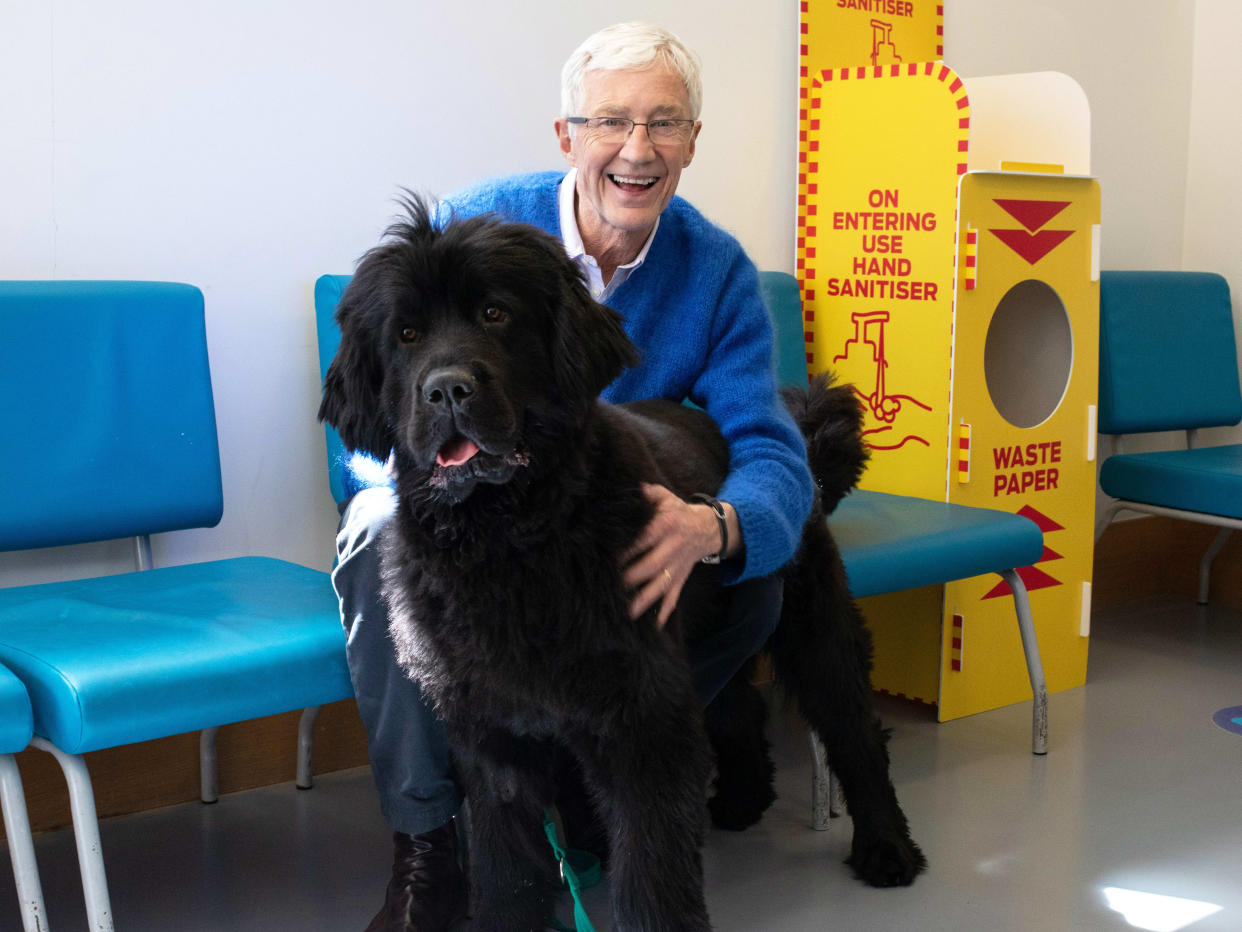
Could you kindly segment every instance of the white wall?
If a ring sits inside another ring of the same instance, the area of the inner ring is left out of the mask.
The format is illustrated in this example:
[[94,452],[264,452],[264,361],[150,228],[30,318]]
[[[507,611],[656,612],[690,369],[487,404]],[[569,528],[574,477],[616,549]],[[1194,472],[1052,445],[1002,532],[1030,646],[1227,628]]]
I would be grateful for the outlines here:
[[1065,72],[1083,86],[1092,110],[1092,169],[1102,187],[1102,261],[1105,268],[1180,268],[1183,232],[1192,59],[1194,0],[1046,0],[1040,3],[1011,0],[948,0],[945,4],[945,59],[962,77],[1048,70]]
[[[145,278],[189,281],[204,289],[225,482],[225,518],[217,529],[164,535],[155,542],[157,563],[248,553],[270,554],[325,568],[330,566],[336,515],[326,488],[321,430],[315,422],[318,377],[311,302],[313,280],[323,272],[348,272],[393,216],[400,185],[438,194],[489,175],[563,165],[551,124],[559,110],[559,66],[582,38],[621,15],[615,3],[489,0],[458,3],[320,0],[168,2],[161,0],[4,0],[0,13],[0,278]],[[623,15],[663,22],[701,51],[707,81],[700,146],[681,190],[737,234],[762,266],[792,269],[797,7],[730,0],[634,0]],[[54,550],[0,557],[0,585],[128,567],[125,544],[82,547],[68,570],[69,554]]]
[[[1238,156],[1242,146],[1242,6],[1236,0],[1196,0],[1195,48],[1188,148],[1189,157],[1185,212],[1183,268],[1219,272],[1229,280],[1233,299],[1235,327],[1242,335],[1242,251],[1239,247],[1238,221],[1242,210],[1242,181],[1238,169]],[[1204,432],[1203,443],[1242,442],[1242,427]]]
[[1239,193],[1239,154],[1242,150],[1242,6],[1234,0],[1198,0],[1195,21],[1195,50],[1192,105],[1190,109],[1189,142],[1190,157],[1186,200],[1186,229],[1184,259],[1187,268],[1220,270],[1242,291],[1242,251],[1239,247],[1238,221],[1242,203]]
[[[410,0],[157,2],[153,0],[4,0],[0,16],[0,278],[132,277],[189,281],[204,289],[225,477],[225,518],[217,529],[165,535],[155,543],[158,562],[252,553],[270,554],[325,568],[331,561],[335,511],[326,490],[320,431],[314,420],[318,385],[310,288],[320,272],[348,272],[391,218],[399,185],[439,194],[486,175],[560,165],[553,135],[560,64],[583,36],[623,16],[663,22],[701,52],[705,67],[704,127],[694,165],[683,177],[681,192],[738,235],[761,267],[792,269],[798,0],[634,0],[622,10],[614,3],[489,0],[452,4]],[[1224,24],[1239,34],[1231,0],[1200,0],[1197,28],[1194,0],[946,0],[946,60],[965,76],[1052,69],[1075,76],[1092,100],[1095,171],[1104,189],[1105,264],[1114,267],[1178,267],[1184,254],[1207,257],[1212,235],[1186,232],[1228,200],[1215,196],[1231,145],[1215,160],[1199,156],[1236,93],[1200,88],[1208,70],[1229,63]],[[119,544],[80,548],[72,571],[60,549],[0,557],[0,585],[127,567],[128,551]]]

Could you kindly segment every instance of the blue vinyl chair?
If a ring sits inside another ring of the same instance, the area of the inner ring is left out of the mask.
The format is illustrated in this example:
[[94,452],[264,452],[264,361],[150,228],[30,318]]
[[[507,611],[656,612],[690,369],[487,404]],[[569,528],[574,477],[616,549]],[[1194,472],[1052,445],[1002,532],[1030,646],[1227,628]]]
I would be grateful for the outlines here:
[[338,605],[327,574],[280,560],[252,556],[152,569],[149,534],[214,526],[223,515],[222,487],[201,291],[188,285],[150,282],[0,282],[0,340],[6,363],[0,370],[0,403],[9,452],[0,462],[0,485],[10,491],[0,515],[0,552],[134,536],[139,572],[0,589],[0,660],[20,678],[33,708],[33,745],[55,755],[67,779],[90,928],[99,931],[113,926],[90,778],[83,753],[202,729],[203,797],[215,799],[214,734],[219,725],[303,708],[298,783],[309,784],[309,733],[317,706],[352,696]]
[[[1170,271],[1104,271],[1101,276],[1100,311],[1099,432],[1114,437],[1115,454],[1104,460],[1099,477],[1101,489],[1112,498],[1097,524],[1097,538],[1120,511],[1169,516],[1222,528],[1201,560],[1198,602],[1207,603],[1211,564],[1234,529],[1242,527],[1242,444],[1199,447],[1198,429],[1237,425],[1242,419],[1242,400],[1229,285],[1218,274]],[[1187,447],[1168,451],[1124,453],[1124,435],[1159,431],[1185,431]]]
[[14,755],[28,746],[32,737],[32,712],[24,685],[6,668],[0,666],[0,802],[21,912],[24,932],[47,932],[46,915],[20,773]]
[[[1047,691],[1026,589],[1016,569],[1038,562],[1043,553],[1042,533],[1032,521],[1012,513],[856,489],[839,504],[829,520],[856,598],[993,573],[999,573],[1011,587],[1033,695],[1032,751],[1041,755],[1047,750]],[[760,284],[774,324],[777,373],[781,384],[807,384],[806,355],[800,292],[796,278],[788,273],[760,272]],[[325,372],[340,342],[333,315],[350,275],[323,275],[315,283],[315,299],[320,365]],[[812,734],[814,758],[814,826],[826,829],[831,791],[823,748]],[[336,434],[328,428],[327,443],[333,493],[339,502],[349,495],[351,478],[345,466],[348,456]]]

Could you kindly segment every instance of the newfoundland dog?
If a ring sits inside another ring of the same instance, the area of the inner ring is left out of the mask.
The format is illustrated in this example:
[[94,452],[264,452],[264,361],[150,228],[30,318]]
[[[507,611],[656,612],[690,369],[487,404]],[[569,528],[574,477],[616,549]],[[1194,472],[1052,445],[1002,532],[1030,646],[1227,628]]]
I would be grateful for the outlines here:
[[[543,811],[569,794],[586,800],[604,831],[615,917],[626,930],[709,930],[700,859],[705,803],[714,762],[716,777],[710,808],[716,824],[735,829],[756,821],[773,798],[761,696],[744,669],[704,713],[693,690],[681,640],[711,628],[729,595],[710,566],[695,571],[668,626],[630,617],[621,559],[653,514],[641,485],[659,482],[682,496],[717,490],[728,468],[728,450],[711,419],[691,407],[658,401],[612,406],[596,397],[637,355],[614,311],[593,301],[559,241],[534,228],[485,217],[438,222],[427,204],[411,198],[407,216],[361,262],[336,311],[343,341],[325,379],[320,417],[337,429],[347,447],[394,460],[399,506],[386,543],[384,586],[400,661],[432,700],[445,723],[471,813],[470,857],[475,929],[515,932],[542,929],[559,891],[557,867],[541,830]],[[786,568],[783,616],[767,647],[776,677],[823,742],[855,826],[849,863],[864,881],[877,886],[908,885],[925,864],[890,785],[885,735],[871,706],[871,641],[853,601],[824,516],[858,479],[864,460],[858,406],[849,390],[821,381],[785,397],[805,435],[820,496],[794,560]]]

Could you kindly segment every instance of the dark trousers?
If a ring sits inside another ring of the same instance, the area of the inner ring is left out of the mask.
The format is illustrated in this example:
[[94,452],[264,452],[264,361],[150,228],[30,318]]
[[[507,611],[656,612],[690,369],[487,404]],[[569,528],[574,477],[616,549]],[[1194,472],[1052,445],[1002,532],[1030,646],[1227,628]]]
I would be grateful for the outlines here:
[[[347,636],[347,656],[359,712],[367,731],[370,760],[384,817],[394,830],[415,835],[443,824],[456,813],[462,798],[452,776],[450,756],[443,727],[417,685],[398,667],[388,632],[388,609],[380,593],[379,536],[393,514],[396,499],[389,488],[371,488],[356,494],[345,507],[337,540],[338,563],[332,575]],[[706,705],[748,658],[761,649],[779,620],[782,596],[782,581],[773,575],[736,584],[729,621],[724,627],[686,645],[696,690]]]

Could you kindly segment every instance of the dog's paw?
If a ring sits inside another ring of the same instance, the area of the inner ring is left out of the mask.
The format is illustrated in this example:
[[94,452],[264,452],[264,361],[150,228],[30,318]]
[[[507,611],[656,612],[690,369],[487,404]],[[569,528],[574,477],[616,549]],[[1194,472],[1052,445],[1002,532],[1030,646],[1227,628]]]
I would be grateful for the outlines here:
[[852,846],[852,852],[846,863],[851,866],[856,876],[871,886],[878,887],[908,886],[927,866],[927,861],[918,845],[905,833],[860,838],[856,833]]
[[775,770],[766,744],[750,755],[735,753],[718,758],[714,791],[707,803],[713,827],[729,831],[741,831],[758,822],[776,798],[773,782]]
[[762,784],[748,793],[743,792],[723,793],[718,791],[708,802],[712,825],[717,828],[730,831],[741,831],[758,822],[775,799],[775,794],[769,785]]

